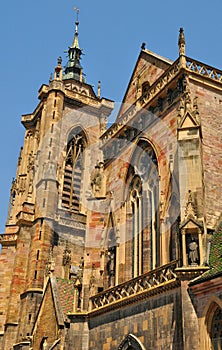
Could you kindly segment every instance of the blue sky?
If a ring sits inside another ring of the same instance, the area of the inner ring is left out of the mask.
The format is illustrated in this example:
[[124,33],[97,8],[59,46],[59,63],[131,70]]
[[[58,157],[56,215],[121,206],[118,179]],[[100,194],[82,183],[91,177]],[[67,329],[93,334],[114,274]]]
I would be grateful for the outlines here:
[[57,62],[57,57],[61,55],[65,65],[66,59],[64,52],[72,42],[74,29],[75,15],[73,9],[75,5],[80,8],[80,20],[79,35],[80,45],[85,51],[82,62],[88,83],[96,86],[99,79],[102,84],[102,95],[117,102],[121,101],[140,50],[141,43],[146,42],[147,48],[174,61],[178,55],[177,41],[179,28],[184,27],[186,40],[187,55],[216,67],[222,70],[222,47],[221,43],[222,25],[221,17],[222,9],[222,0],[215,0],[211,3],[203,0],[179,2],[175,0],[167,1],[151,1],[143,0],[139,1],[65,0],[40,0],[36,1],[22,0],[19,1],[5,1],[1,4],[0,25],[1,58],[0,71],[1,122],[0,135],[0,160],[1,164],[0,183],[0,232],[3,232],[6,218],[11,180],[15,175],[19,150],[23,142],[24,130],[20,122],[21,114],[31,113],[38,102],[37,95],[38,90],[42,83],[48,83],[49,77]]

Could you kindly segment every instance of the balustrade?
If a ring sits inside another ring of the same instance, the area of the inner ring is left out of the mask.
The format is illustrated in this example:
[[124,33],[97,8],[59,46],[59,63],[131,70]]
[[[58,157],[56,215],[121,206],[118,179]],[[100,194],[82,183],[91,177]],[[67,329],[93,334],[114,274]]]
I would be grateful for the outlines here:
[[188,57],[186,57],[186,66],[189,71],[194,72],[206,77],[210,78],[219,82],[222,82],[222,71],[218,69],[212,67],[197,61]]
[[97,309],[118,301],[123,300],[131,296],[135,296],[140,293],[154,289],[162,286],[177,279],[175,269],[177,265],[177,260],[151,271],[114,287],[106,290],[90,298],[91,302],[92,310]]

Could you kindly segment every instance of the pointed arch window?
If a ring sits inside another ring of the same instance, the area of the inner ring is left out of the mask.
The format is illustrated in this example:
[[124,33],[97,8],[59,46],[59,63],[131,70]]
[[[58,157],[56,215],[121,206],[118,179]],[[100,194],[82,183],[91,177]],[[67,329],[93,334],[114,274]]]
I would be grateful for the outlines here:
[[84,151],[86,147],[86,138],[84,133],[82,129],[78,127],[71,132],[69,136],[68,141],[66,152],[64,174],[63,188],[62,195],[62,207],[69,209],[78,213],[80,209],[80,202],[81,182],[83,174],[84,166]]
[[142,274],[143,270],[143,233],[142,235],[143,229],[143,215],[142,192],[142,182],[139,176],[135,176],[131,183],[131,191],[130,196],[132,211],[132,275],[135,276]]
[[128,217],[127,222],[129,222],[129,217],[131,217],[131,247],[132,255],[131,259],[132,267],[132,278],[147,271],[156,268],[160,263],[160,246],[159,223],[159,184],[158,165],[156,155],[150,143],[143,139],[138,142],[131,160],[131,164],[128,172],[127,181],[129,183],[128,192]]
[[212,345],[212,349],[222,349],[222,310],[218,307],[215,312],[212,320],[211,331],[210,333]]
[[116,283],[116,266],[117,244],[117,240],[114,221],[113,213],[111,212],[109,215],[106,233],[105,236],[104,244],[105,258],[105,271],[104,278],[105,276],[104,284],[105,288],[113,287]]

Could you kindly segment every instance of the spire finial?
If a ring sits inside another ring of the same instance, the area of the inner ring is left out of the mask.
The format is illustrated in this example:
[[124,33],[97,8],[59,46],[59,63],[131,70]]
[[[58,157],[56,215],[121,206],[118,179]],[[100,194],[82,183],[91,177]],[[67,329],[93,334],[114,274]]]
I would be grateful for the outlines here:
[[185,41],[184,30],[183,28],[180,28],[179,35],[178,43],[179,49],[179,54],[181,55],[185,55],[185,43],[186,45]]
[[78,29],[79,21],[78,19],[80,10],[76,7],[74,7],[74,11],[76,12],[75,30],[74,39],[72,46],[74,48],[78,48],[79,50],[80,46],[79,48],[78,35]]
[[141,50],[145,50],[146,48],[146,43],[144,41],[141,46]]
[[78,34],[78,26],[79,24],[78,17],[80,10],[76,7],[74,7],[74,11],[75,11],[77,16],[75,24],[75,30],[73,42],[71,47],[69,47],[68,54],[68,62],[65,69],[65,73],[63,77],[63,79],[74,79],[82,82],[83,81],[83,77],[82,68],[80,61],[81,60],[82,50],[79,45]]
[[78,9],[75,5],[74,10],[76,13],[76,22],[78,22],[78,18],[80,10],[79,11],[79,7]]
[[59,58],[58,56],[57,62],[57,66],[55,68],[54,76],[54,80],[62,80],[62,60],[61,55]]

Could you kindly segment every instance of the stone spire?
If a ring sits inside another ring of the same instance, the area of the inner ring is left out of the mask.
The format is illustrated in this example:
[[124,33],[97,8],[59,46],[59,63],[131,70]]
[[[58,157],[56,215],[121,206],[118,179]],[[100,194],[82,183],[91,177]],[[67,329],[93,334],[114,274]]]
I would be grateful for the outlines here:
[[75,25],[76,25],[75,29],[74,38],[72,46],[72,48],[80,49],[79,45],[78,34],[78,30],[79,22],[80,21],[76,20]]
[[185,43],[184,29],[182,28],[180,28],[179,35],[178,43],[179,49],[179,53],[180,57],[181,55],[185,55],[185,47],[186,41]]
[[83,81],[82,67],[80,63],[82,52],[82,50],[79,45],[79,41],[78,37],[79,33],[78,32],[78,28],[79,24],[78,17],[79,10],[77,9],[76,8],[77,14],[77,19],[75,23],[75,30],[73,42],[71,47],[69,47],[68,54],[68,62],[65,68],[65,73],[63,77],[64,80],[69,79],[74,79],[81,82]]
[[179,35],[178,43],[179,49],[180,64],[181,68],[186,68],[186,64],[185,47],[185,42],[184,29],[182,28],[180,28]]

